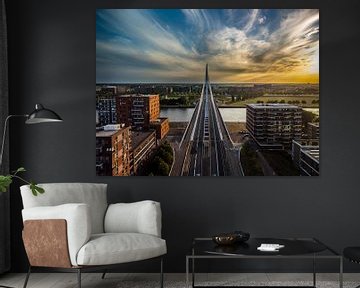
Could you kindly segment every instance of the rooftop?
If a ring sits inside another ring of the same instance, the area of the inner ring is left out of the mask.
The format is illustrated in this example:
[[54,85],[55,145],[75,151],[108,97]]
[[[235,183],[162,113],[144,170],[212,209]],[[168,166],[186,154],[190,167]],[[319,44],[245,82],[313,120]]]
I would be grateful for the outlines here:
[[[112,125],[107,125],[101,128],[106,130],[98,130],[96,132],[96,137],[110,137],[116,134],[116,133],[125,129],[127,129],[128,128],[123,126],[125,125],[121,124],[116,124]],[[116,128],[118,128],[119,126],[119,129],[115,129]],[[114,128],[114,129],[110,129],[110,128]],[[120,128],[121,126],[121,130]],[[105,128],[106,126],[106,129]]]
[[255,109],[264,109],[268,108],[273,109],[301,109],[301,107],[295,105],[278,103],[256,103],[252,104],[247,104],[247,106],[248,106]]
[[110,137],[117,133],[120,130],[112,130],[108,131],[110,130],[106,131],[102,130],[101,131],[97,131],[96,133],[96,137]]
[[152,97],[159,96],[159,94],[129,94],[127,95],[120,95],[116,97],[120,97],[125,98],[134,97]]
[[138,146],[146,139],[150,136],[150,135],[156,133],[153,131],[146,132],[138,131],[132,131],[131,137],[132,145],[133,149],[134,149]]
[[162,123],[167,120],[169,119],[166,117],[161,117],[157,118],[157,119],[153,121],[152,120],[150,124],[158,124]]

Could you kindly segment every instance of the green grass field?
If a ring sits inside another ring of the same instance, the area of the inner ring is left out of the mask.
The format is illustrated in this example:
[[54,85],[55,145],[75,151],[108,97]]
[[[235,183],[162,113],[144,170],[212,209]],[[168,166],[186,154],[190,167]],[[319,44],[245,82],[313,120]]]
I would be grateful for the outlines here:
[[[265,103],[269,103],[271,101],[276,101],[281,102],[283,99],[284,103],[288,104],[289,102],[300,101],[300,103],[294,104],[302,107],[313,108],[317,108],[319,107],[319,103],[311,103],[320,99],[317,95],[289,96],[280,96],[276,95],[272,96],[273,95],[269,96],[266,96],[258,97],[241,101],[241,100],[233,102],[231,102],[231,98],[223,99],[222,100],[218,99],[223,103],[220,105],[228,106],[245,107],[246,104],[259,103],[257,102],[261,101]],[[307,103],[302,103],[302,101],[304,101]]]

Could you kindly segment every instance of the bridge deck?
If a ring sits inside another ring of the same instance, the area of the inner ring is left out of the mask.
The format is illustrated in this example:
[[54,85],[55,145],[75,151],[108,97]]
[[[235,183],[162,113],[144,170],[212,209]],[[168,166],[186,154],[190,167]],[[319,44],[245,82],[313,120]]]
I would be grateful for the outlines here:
[[243,176],[238,157],[238,153],[234,150],[234,146],[213,96],[211,86],[208,75],[208,67],[206,64],[206,71],[205,78],[200,99],[197,105],[193,115],[184,135],[180,145],[180,149],[184,149],[184,158],[182,164],[182,175],[187,176]]

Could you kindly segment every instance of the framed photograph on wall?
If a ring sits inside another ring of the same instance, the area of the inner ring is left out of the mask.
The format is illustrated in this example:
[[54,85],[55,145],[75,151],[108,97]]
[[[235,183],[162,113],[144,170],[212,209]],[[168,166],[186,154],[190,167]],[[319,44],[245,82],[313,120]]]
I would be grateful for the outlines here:
[[319,92],[319,9],[97,9],[96,14],[96,174],[102,176],[319,176],[320,135]]

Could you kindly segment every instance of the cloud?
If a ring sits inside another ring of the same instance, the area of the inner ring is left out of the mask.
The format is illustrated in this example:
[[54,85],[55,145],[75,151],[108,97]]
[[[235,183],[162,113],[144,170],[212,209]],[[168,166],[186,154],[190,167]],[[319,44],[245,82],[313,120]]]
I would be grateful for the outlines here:
[[259,15],[259,10],[257,9],[253,9],[250,14],[249,17],[248,21],[243,30],[244,30],[245,33],[249,32],[253,27],[253,26],[257,19],[258,13]]
[[[113,36],[103,39],[97,39],[96,45],[97,81],[106,82],[107,77],[111,76],[112,81],[108,82],[128,81],[127,79],[133,79],[129,76],[138,76],[138,79],[148,79],[152,81],[156,81],[156,75],[166,78],[170,75],[175,76],[174,70],[185,70],[193,68],[198,53],[194,50],[190,50],[183,45],[178,36],[171,31],[164,25],[152,17],[152,15],[145,10],[100,10],[97,14],[97,25],[107,28],[107,32]],[[143,77],[148,74],[152,76],[149,77]],[[119,71],[115,70],[117,66]],[[137,70],[142,72],[137,73]]]
[[264,24],[266,20],[266,16],[262,16],[258,18],[258,23],[260,24]]
[[186,54],[187,51],[177,37],[174,35],[163,26],[146,11],[148,10],[134,9],[119,9],[115,10],[101,10],[97,14],[103,24],[115,34],[125,35],[130,39],[132,39],[136,42],[141,42],[142,47],[149,48],[158,49],[169,52],[172,51],[178,53]]
[[180,17],[173,21],[165,18],[151,10],[97,10],[97,38],[96,47],[97,81],[106,82],[106,78],[113,80],[108,82],[137,82],[141,81],[156,82],[187,82],[202,81],[205,63],[209,62],[212,76],[215,81],[263,81],[272,77],[276,79],[304,79],[306,74],[318,74],[319,30],[319,10],[281,10],[277,12],[275,17],[262,10],[255,9],[250,11],[236,10],[222,10],[218,11],[194,9],[178,10]]
[[203,32],[211,29],[212,25],[212,21],[210,20],[208,15],[204,10],[200,9],[182,9],[182,11],[187,19],[188,22],[194,27]]
[[[214,63],[217,70],[227,76],[229,71],[233,71],[233,78],[244,76],[245,74],[252,75],[257,79],[269,76],[279,75],[283,73],[291,73],[306,74],[307,72],[318,73],[318,42],[319,26],[318,28],[319,15],[317,10],[296,10],[283,16],[278,28],[271,32],[267,29],[258,31],[259,33],[254,35],[250,34],[251,27],[255,22],[257,11],[252,13],[247,25],[242,29],[231,27],[226,27],[221,30],[214,32],[212,36],[208,40],[208,46],[211,52],[208,54],[213,55],[209,62]],[[262,73],[261,77],[255,76]]]

